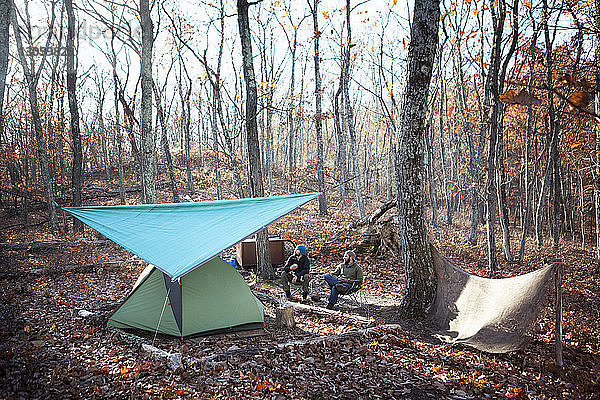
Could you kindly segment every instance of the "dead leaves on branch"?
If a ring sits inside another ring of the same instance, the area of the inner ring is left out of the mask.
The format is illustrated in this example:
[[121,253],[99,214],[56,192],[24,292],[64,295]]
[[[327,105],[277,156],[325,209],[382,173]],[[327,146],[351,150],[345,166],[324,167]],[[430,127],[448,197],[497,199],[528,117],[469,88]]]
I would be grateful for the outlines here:
[[579,80],[575,78],[570,74],[565,74],[558,78],[558,83],[563,84],[569,85],[574,87],[578,87],[587,90],[591,89],[591,86],[589,82],[585,79],[581,79]]
[[569,111],[574,111],[579,108],[586,108],[590,104],[591,98],[588,92],[584,91],[577,91],[570,96],[568,101],[569,103]]
[[586,109],[591,102],[592,94],[592,88],[589,82],[585,79],[577,79],[570,74],[565,74],[558,79],[558,83],[570,86],[577,90],[569,96],[567,109],[571,112],[580,109]]
[[[541,101],[526,90],[521,90],[518,94],[514,89],[509,89],[500,96],[500,100],[504,103],[510,105],[537,106],[541,105]],[[590,105],[592,96],[588,90],[578,90],[569,96],[568,99],[564,97],[568,101],[567,111],[571,112],[577,110],[585,109]],[[565,80],[561,80],[562,83]]]
[[517,94],[515,90],[511,89],[505,92],[500,96],[500,100],[506,104],[513,104],[529,106],[530,105],[541,105],[540,100],[526,90],[524,89]]

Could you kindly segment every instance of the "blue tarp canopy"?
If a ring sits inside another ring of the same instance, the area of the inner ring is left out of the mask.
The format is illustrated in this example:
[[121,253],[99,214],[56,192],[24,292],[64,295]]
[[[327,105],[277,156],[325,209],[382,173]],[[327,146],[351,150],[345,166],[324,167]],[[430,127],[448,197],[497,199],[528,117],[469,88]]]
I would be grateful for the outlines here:
[[305,203],[319,196],[320,192],[278,196],[214,201],[116,206],[64,207],[65,210],[100,233],[157,267],[175,280],[213,258],[222,251],[234,245]]

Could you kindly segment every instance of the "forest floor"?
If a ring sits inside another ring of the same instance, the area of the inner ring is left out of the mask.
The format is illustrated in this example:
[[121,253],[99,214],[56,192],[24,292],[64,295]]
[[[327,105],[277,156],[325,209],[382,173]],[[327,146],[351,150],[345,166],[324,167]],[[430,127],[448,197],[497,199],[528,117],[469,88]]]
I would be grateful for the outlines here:
[[[292,331],[276,327],[274,317],[282,292],[276,282],[257,282],[251,286],[265,305],[265,335],[251,337],[224,335],[185,340],[139,332],[127,334],[106,327],[105,322],[112,309],[124,298],[146,264],[119,246],[101,241],[89,228],[82,237],[61,231],[50,233],[45,225],[14,226],[2,230],[3,240],[14,244],[0,246],[0,398],[265,398],[346,399],[367,398],[456,399],[514,398],[519,399],[600,399],[600,291],[594,271],[594,250],[565,238],[558,252],[528,243],[525,264],[503,263],[495,277],[514,276],[537,269],[559,257],[564,264],[564,371],[554,368],[554,319],[552,303],[546,307],[531,334],[532,341],[524,350],[503,354],[489,354],[465,346],[444,344],[435,339],[424,325],[399,319],[398,309],[404,286],[402,263],[382,250],[375,251],[361,245],[361,237],[345,228],[358,217],[354,202],[329,196],[330,216],[319,217],[313,201],[274,224],[269,233],[307,244],[317,274],[332,269],[346,249],[360,248],[358,258],[366,274],[364,291],[369,308],[342,302],[337,312],[329,313],[322,309],[324,302],[312,303],[313,308],[295,310],[296,326]],[[430,227],[430,238],[446,256],[469,271],[487,277],[485,242],[473,247],[467,244],[468,225],[459,219],[451,226]],[[182,357],[183,365],[174,371],[140,347],[141,342]],[[11,209],[1,210],[5,226],[18,224],[22,218]],[[214,197],[209,183],[198,182],[199,200]],[[318,279],[313,294],[327,294]],[[368,198],[368,209],[372,210],[382,203]],[[30,225],[43,218],[41,213],[30,215]],[[93,204],[114,204],[115,200],[100,198]],[[95,313],[92,317],[81,317],[80,309]],[[163,192],[161,201],[168,201],[168,193]],[[51,240],[59,244],[36,245]],[[307,191],[300,184],[296,191]]]

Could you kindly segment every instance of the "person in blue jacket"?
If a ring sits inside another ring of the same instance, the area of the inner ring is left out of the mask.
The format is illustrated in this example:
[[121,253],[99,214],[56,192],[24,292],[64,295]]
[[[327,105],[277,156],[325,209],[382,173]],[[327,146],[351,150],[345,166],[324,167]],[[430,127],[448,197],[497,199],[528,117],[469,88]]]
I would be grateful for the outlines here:
[[307,255],[307,248],[303,245],[298,245],[295,250],[293,255],[290,256],[285,264],[283,273],[281,278],[284,291],[288,300],[292,298],[289,284],[302,285],[303,291],[302,295],[304,300],[306,300],[309,293],[310,273],[310,261]]

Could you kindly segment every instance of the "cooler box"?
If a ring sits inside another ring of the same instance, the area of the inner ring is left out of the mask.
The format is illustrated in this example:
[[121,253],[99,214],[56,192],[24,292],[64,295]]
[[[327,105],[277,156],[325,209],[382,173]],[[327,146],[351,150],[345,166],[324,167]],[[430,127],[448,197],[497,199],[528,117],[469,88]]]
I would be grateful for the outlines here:
[[[236,259],[238,264],[243,267],[252,267],[257,265],[256,250],[256,241],[254,237],[250,239],[247,239],[241,242],[236,245]],[[281,265],[285,263],[284,244],[284,239],[274,237],[269,239],[272,265]]]

